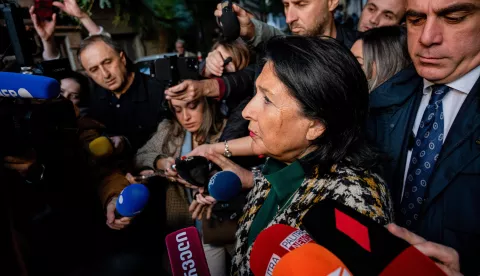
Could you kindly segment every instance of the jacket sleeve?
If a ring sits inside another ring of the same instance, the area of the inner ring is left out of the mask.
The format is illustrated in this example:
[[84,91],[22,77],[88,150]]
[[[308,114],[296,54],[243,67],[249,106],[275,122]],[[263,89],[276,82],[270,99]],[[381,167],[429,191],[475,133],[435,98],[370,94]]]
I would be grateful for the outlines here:
[[225,94],[223,98],[225,100],[227,107],[231,110],[238,106],[239,103],[246,98],[254,94],[255,68],[255,64],[253,64],[240,71],[231,74],[227,74],[222,77],[225,84]]
[[125,187],[129,185],[129,183],[124,174],[120,170],[116,170],[111,172],[107,175],[101,179],[99,191],[99,196],[104,209],[112,197],[118,196]]
[[255,28],[255,36],[249,41],[247,41],[248,44],[254,47],[256,47],[262,43],[267,41],[271,38],[275,36],[282,35],[284,35],[284,33],[276,28],[267,24],[267,23],[254,19],[251,20]]
[[171,121],[167,120],[163,120],[158,126],[157,130],[150,140],[147,141],[146,144],[139,149],[134,159],[134,165],[136,169],[148,167],[151,168],[155,168],[154,164],[153,164],[158,155],[164,154],[162,150],[163,145],[171,128]]

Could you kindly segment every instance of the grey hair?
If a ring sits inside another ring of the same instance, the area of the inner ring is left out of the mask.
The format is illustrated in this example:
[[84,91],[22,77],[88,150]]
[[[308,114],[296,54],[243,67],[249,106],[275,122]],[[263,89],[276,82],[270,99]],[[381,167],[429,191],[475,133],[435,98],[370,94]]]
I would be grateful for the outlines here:
[[81,55],[83,51],[91,45],[97,42],[102,42],[104,43],[113,49],[117,54],[124,53],[127,63],[126,68],[127,66],[127,71],[131,72],[135,70],[134,67],[133,63],[127,56],[125,52],[122,47],[111,39],[111,38],[105,35],[93,35],[88,37],[81,41],[79,49],[77,53],[77,57],[81,64]]
[[177,39],[175,43],[180,43],[184,45],[185,45],[185,40],[181,39]]
[[[384,27],[376,28],[366,31],[360,39],[363,41],[363,54],[365,71],[369,85],[369,91],[373,90],[384,82],[409,65],[411,62],[407,46],[407,40],[406,29],[401,26],[388,26]],[[376,73],[373,77],[374,68],[375,68]]]

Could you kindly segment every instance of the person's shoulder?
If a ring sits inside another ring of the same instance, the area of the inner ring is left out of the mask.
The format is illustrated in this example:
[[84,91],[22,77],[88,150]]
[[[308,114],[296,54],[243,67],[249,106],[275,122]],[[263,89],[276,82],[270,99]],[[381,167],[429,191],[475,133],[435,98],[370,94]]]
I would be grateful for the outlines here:
[[342,164],[332,166],[328,179],[326,180],[327,196],[355,209],[368,216],[380,223],[385,224],[393,220],[393,208],[389,190],[383,179],[378,175],[369,170]]

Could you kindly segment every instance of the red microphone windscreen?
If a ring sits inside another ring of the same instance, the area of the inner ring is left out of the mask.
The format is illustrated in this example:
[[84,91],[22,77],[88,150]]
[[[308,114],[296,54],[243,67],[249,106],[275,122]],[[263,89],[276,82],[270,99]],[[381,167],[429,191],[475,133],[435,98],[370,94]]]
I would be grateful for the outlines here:
[[416,249],[415,247],[411,246],[398,255],[395,259],[391,261],[389,265],[378,275],[383,276],[392,276],[415,275],[442,276],[446,275],[431,259]]
[[209,269],[206,260],[205,255],[200,237],[195,227],[188,227],[169,234],[166,237],[166,245],[170,261],[171,268],[173,276],[193,275],[204,276],[210,276]]
[[273,269],[279,260],[286,254],[293,250],[313,241],[311,237],[304,231],[285,225],[279,224],[275,224],[262,231],[257,237],[254,243],[250,257],[250,267],[255,276],[272,275]]
[[352,275],[341,260],[340,260],[331,252],[318,244],[310,243],[296,249],[282,257],[273,270],[273,276],[337,276],[350,276]]

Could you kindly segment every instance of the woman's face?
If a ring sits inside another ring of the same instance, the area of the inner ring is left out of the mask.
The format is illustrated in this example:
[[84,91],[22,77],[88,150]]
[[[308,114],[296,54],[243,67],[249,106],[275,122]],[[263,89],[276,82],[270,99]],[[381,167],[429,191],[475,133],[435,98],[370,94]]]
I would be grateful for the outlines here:
[[360,64],[361,65],[364,72],[367,76],[368,80],[373,79],[375,78],[376,74],[376,67],[375,62],[373,62],[372,67],[372,75],[369,79],[368,77],[368,73],[366,72],[366,68],[364,64],[363,45],[363,40],[359,39],[353,45],[351,49],[351,51],[356,58],[357,60]]
[[170,101],[176,116],[177,120],[179,121],[183,128],[190,132],[194,133],[198,131],[203,122],[203,118],[204,108],[205,105],[203,100],[199,99],[189,102],[182,101],[173,99]]
[[72,102],[75,106],[78,106],[80,99],[81,88],[79,83],[75,80],[71,78],[65,78],[67,79],[63,79],[60,81],[61,89],[61,95]]
[[359,39],[353,45],[351,49],[351,51],[355,57],[362,67],[362,68],[365,72],[364,66],[363,49],[363,40]]
[[[225,48],[224,46],[220,45],[215,49],[220,52],[220,53],[224,59],[224,60],[229,57],[233,57],[232,53],[226,49]],[[230,62],[229,62],[225,68],[225,71],[228,72],[236,72],[237,69],[235,65],[233,60]]]
[[311,141],[317,138],[323,133],[324,127],[318,121],[306,118],[302,113],[300,106],[296,99],[288,92],[287,87],[275,76],[273,66],[271,62],[267,62],[258,78],[256,82],[257,93],[242,112],[243,117],[250,121],[249,126],[250,135],[253,139],[252,148],[255,154],[264,154],[283,162],[290,163],[306,154]]

